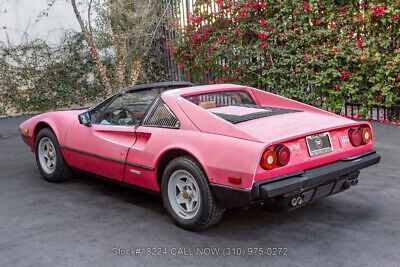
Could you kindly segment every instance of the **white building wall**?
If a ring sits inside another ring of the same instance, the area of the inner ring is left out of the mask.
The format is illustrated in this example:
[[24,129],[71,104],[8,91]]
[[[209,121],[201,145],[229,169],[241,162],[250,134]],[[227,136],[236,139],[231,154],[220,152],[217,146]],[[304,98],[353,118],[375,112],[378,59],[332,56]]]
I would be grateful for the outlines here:
[[37,20],[42,11],[47,9],[47,0],[0,0],[0,41],[5,43],[9,42],[14,45],[22,43],[25,40],[41,39],[45,40],[50,44],[57,44],[65,31],[71,29],[79,30],[79,25],[74,14],[72,7],[69,1],[65,0],[57,0],[54,6],[50,8],[48,15]]

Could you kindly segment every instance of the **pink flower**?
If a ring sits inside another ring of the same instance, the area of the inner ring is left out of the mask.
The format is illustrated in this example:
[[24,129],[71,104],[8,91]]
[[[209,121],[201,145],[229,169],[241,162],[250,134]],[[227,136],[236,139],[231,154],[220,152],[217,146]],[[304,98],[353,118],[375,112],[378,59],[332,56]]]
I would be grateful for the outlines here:
[[385,14],[383,11],[386,9],[386,5],[381,5],[380,7],[376,5],[374,6],[373,7],[371,11],[372,14],[376,14],[376,16],[381,16]]
[[315,23],[318,25],[322,23],[322,22],[323,21],[319,20]]
[[364,43],[360,40],[358,41],[353,45],[356,47],[361,47],[363,44]]
[[266,23],[262,17],[260,20],[260,26],[262,26],[266,24]]
[[259,39],[263,39],[261,40],[265,39],[268,39],[268,36],[264,33],[258,32],[258,35]]
[[251,8],[254,9],[258,9],[259,5],[260,4],[254,3],[253,2]]
[[264,46],[268,45],[267,41],[264,42],[263,41],[260,45],[260,47],[262,50]]
[[332,28],[336,27],[335,23],[332,23],[328,25],[330,26],[328,27]]
[[346,72],[342,73],[344,72],[340,72],[340,78],[339,76],[340,80],[344,80],[349,76],[349,72],[347,70]]

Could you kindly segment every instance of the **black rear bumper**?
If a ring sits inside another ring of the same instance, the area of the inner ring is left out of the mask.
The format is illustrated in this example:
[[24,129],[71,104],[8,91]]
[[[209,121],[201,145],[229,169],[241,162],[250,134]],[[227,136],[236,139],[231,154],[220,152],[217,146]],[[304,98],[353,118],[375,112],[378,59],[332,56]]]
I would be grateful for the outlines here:
[[277,198],[284,202],[295,196],[300,196],[304,199],[303,204],[314,201],[319,198],[340,192],[347,189],[346,183],[351,180],[357,179],[360,169],[379,163],[381,156],[372,150],[346,158],[327,164],[313,168],[255,182],[251,190],[246,190],[213,184],[211,186],[218,201],[226,207],[246,206],[253,203],[260,202]]

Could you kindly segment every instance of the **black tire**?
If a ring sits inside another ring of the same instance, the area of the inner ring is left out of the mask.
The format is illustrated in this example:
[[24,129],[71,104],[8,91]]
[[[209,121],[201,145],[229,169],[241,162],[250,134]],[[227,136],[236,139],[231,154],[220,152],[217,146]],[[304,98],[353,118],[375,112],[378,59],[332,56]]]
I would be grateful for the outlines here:
[[[162,180],[161,191],[164,205],[169,215],[170,215],[177,225],[189,230],[196,231],[202,230],[210,227],[216,224],[221,218],[225,210],[217,201],[209,185],[208,179],[202,168],[197,161],[190,157],[186,156],[182,156],[174,159],[168,164],[164,171]],[[196,181],[200,190],[200,195],[201,197],[199,209],[196,215],[190,219],[181,218],[174,210],[170,202],[168,194],[168,184],[172,174],[178,170],[184,170],[190,173]]]
[[[38,134],[35,140],[35,156],[37,165],[44,179],[50,182],[61,182],[66,180],[70,177],[70,172],[61,152],[57,138],[52,130],[48,128],[43,128]],[[56,162],[54,170],[50,173],[46,172],[42,167],[39,158],[39,154],[38,150],[41,139],[46,137],[51,140],[54,146],[56,155]]]

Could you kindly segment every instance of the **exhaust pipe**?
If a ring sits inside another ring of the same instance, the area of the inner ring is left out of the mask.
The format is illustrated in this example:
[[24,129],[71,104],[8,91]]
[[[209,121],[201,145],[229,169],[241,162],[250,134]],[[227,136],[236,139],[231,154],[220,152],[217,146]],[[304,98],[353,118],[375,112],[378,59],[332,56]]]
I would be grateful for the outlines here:
[[354,186],[358,184],[358,179],[353,179],[350,183],[351,186]]
[[298,206],[296,205],[301,205],[303,201],[303,198],[300,196],[296,197],[295,197],[291,199],[291,202],[290,202],[293,207]]
[[297,204],[300,205],[302,204],[302,199],[303,201],[302,197],[299,196],[297,199]]

